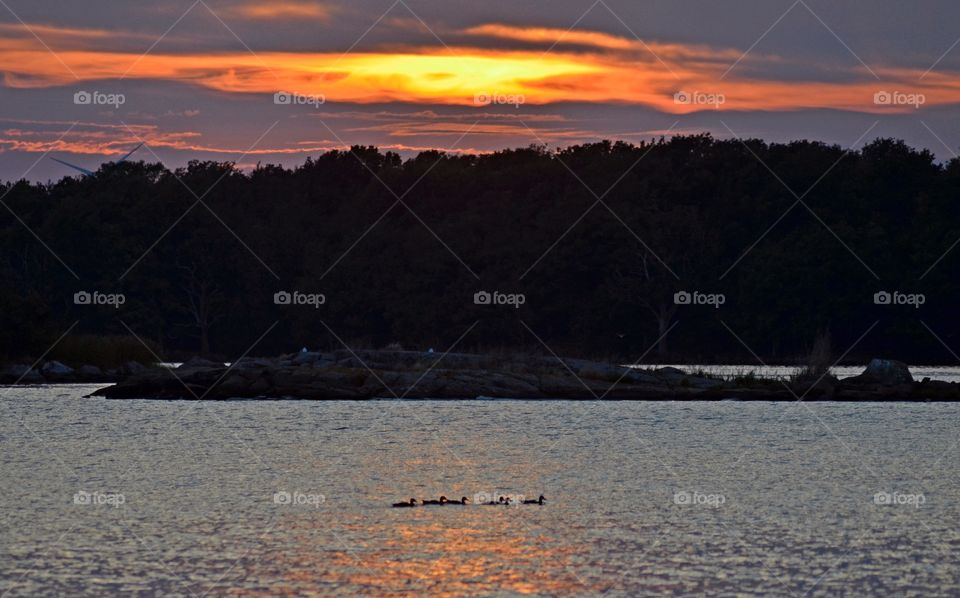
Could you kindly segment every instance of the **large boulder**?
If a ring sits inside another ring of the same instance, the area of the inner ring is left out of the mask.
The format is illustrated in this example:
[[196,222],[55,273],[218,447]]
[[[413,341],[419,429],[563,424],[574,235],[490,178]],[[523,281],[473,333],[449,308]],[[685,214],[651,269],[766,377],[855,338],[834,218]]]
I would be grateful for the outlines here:
[[100,381],[107,377],[100,368],[92,365],[84,365],[78,368],[77,373],[78,377],[82,380],[89,381]]
[[871,360],[863,373],[857,376],[843,380],[844,383],[865,384],[876,384],[884,386],[893,386],[913,383],[913,379],[908,367],[905,363],[899,361],[875,358]]
[[48,380],[61,380],[72,377],[74,373],[74,369],[58,361],[52,360],[45,363],[40,369],[42,375]]

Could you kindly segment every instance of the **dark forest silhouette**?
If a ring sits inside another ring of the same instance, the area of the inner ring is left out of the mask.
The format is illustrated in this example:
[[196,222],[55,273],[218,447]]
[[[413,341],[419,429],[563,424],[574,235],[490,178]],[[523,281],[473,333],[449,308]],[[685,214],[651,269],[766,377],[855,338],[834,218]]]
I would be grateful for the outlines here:
[[[23,181],[3,186],[4,203],[77,274],[79,281],[8,209],[0,212],[0,358],[38,356],[77,319],[73,334],[128,335],[127,327],[160,346],[167,356],[202,352],[236,357],[278,320],[279,324],[255,347],[254,355],[341,345],[326,326],[353,347],[447,348],[477,321],[458,348],[546,351],[533,332],[558,354],[636,358],[655,345],[648,358],[755,362],[751,350],[766,360],[783,361],[808,353],[819,331],[829,330],[838,356],[879,320],[848,357],[880,355],[911,361],[952,362],[950,354],[922,323],[960,350],[956,309],[960,248],[929,269],[960,237],[960,160],[939,164],[931,153],[883,138],[850,153],[837,146],[806,141],[778,144],[696,135],[639,144],[601,142],[552,151],[537,146],[478,156],[425,152],[409,160],[367,146],[325,153],[294,169],[266,165],[246,174],[227,163],[195,162],[174,172],[146,162],[105,165],[96,175],[40,185]],[[125,294],[121,309],[73,304],[75,291]],[[526,294],[521,308],[473,304],[477,290]],[[320,307],[275,305],[275,292],[324,293],[327,302]],[[874,292],[925,293],[923,307],[874,305]],[[675,292],[724,293],[721,307],[674,304]]]

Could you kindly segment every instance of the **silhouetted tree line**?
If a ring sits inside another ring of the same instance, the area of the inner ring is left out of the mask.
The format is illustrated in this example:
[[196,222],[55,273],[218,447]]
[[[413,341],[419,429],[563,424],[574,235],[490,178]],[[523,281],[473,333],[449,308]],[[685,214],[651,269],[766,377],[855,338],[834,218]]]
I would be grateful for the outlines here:
[[[808,353],[818,332],[829,331],[838,357],[877,321],[881,322],[846,356],[851,360],[880,355],[912,361],[953,362],[954,358],[923,324],[960,352],[956,308],[960,247],[941,258],[960,237],[960,160],[939,164],[930,152],[881,138],[854,152],[810,140],[779,144],[697,135],[635,144],[601,142],[552,151],[535,146],[476,156],[424,152],[409,161],[369,146],[324,153],[294,169],[265,165],[245,174],[229,163],[195,162],[175,171],[147,163],[106,164],[95,176],[41,184],[19,181],[0,188],[7,208],[0,211],[0,354],[8,358],[40,354],[76,320],[76,334],[136,335],[156,343],[169,356],[203,353],[237,357],[278,321],[252,354],[273,354],[308,347],[334,348],[343,340],[352,347],[401,346],[444,351],[476,322],[459,349],[547,351],[540,340],[558,354],[616,357],[699,361],[785,361]],[[127,301],[119,308],[74,304],[74,292],[123,293]],[[874,305],[875,292],[924,293],[923,307]],[[524,293],[523,306],[474,305],[475,292]],[[322,306],[274,304],[277,291],[325,294]],[[725,295],[723,306],[675,304],[678,291]]]

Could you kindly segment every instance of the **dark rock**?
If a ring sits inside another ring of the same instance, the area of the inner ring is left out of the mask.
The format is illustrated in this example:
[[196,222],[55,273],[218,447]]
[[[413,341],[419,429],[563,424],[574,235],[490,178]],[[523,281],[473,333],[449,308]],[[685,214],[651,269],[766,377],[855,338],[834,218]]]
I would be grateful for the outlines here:
[[[529,399],[547,398],[579,400],[614,399],[685,400],[761,400],[794,401],[798,395],[808,400],[960,400],[960,384],[896,382],[905,378],[899,366],[871,367],[871,374],[861,383],[840,382],[829,375],[820,380],[794,381],[792,388],[777,380],[749,379],[724,381],[716,378],[692,375],[676,368],[660,368],[652,371],[580,360],[559,360],[554,357],[456,354],[441,355],[410,351],[340,351],[330,354],[309,353],[288,355],[273,359],[242,359],[229,368],[221,365],[195,362],[192,366],[171,370],[159,367],[145,370],[93,394],[110,398],[200,398],[213,400],[260,397],[311,399],[427,398],[439,399],[470,399],[478,397]],[[882,384],[878,380],[895,382]]]
[[60,362],[54,360],[44,363],[43,366],[39,369],[44,378],[51,381],[62,381],[73,377],[74,373],[74,369]]
[[32,384],[43,383],[45,380],[42,374],[37,369],[32,369],[29,365],[17,364],[6,366],[0,373],[0,383],[5,384]]
[[875,384],[883,386],[891,386],[914,383],[908,367],[905,363],[893,360],[877,359],[872,359],[863,373],[857,376],[844,379],[843,384]]
[[98,381],[103,380],[107,377],[101,369],[95,366],[89,365],[83,365],[77,369],[76,373],[78,378],[85,381]]
[[146,371],[147,367],[137,362],[133,361],[129,361],[122,366],[121,371],[125,374],[137,374]]
[[211,361],[200,357],[195,356],[180,365],[177,369],[206,368],[217,368],[224,367],[224,363]]

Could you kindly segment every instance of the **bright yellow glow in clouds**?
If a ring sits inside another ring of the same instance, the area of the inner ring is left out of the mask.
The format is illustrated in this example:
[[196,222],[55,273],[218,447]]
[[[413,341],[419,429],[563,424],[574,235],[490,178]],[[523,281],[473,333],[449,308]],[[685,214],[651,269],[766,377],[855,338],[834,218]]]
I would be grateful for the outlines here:
[[[873,102],[877,91],[898,91],[924,94],[923,107],[960,102],[960,80],[955,74],[933,71],[921,80],[922,71],[876,67],[882,82],[864,75],[855,64],[847,69],[848,78],[825,81],[777,80],[773,67],[765,77],[741,78],[740,74],[760,71],[744,67],[772,67],[781,62],[777,57],[752,56],[726,78],[719,78],[739,53],[733,50],[674,44],[647,44],[601,33],[572,32],[568,41],[590,48],[588,52],[574,52],[560,46],[545,55],[542,51],[513,51],[465,46],[411,51],[352,53],[345,56],[332,53],[250,53],[140,54],[76,49],[56,52],[81,81],[33,39],[25,37],[0,40],[0,58],[7,86],[20,88],[60,86],[76,87],[84,81],[96,81],[101,91],[109,91],[110,81],[121,78],[185,82],[228,93],[269,94],[279,91],[322,95],[330,102],[366,103],[399,101],[429,104],[473,105],[476,94],[523,95],[527,104],[566,102],[643,104],[664,112],[681,113],[708,109],[729,110],[781,110],[829,108],[866,112],[915,111],[912,105],[884,105]],[[466,30],[466,35],[539,41],[552,37],[554,30],[490,25]],[[716,106],[678,103],[673,98],[678,91],[723,95],[725,102]],[[658,61],[658,56],[669,63],[669,68]]]

